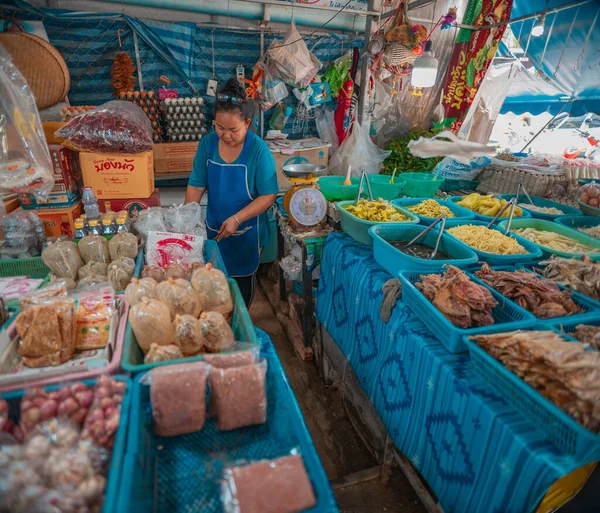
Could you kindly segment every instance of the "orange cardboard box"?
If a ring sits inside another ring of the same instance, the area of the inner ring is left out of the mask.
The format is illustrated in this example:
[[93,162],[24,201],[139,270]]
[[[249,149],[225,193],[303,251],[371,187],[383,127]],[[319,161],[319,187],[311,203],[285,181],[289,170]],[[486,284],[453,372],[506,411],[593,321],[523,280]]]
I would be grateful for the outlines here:
[[153,150],[138,154],[105,154],[80,152],[80,164],[83,177],[84,185],[92,188],[98,199],[124,199],[147,198],[154,193],[154,163]]
[[191,172],[198,145],[197,141],[193,142],[159,143],[154,145],[155,173],[160,174],[177,173],[182,174]]
[[64,235],[72,238],[74,233],[74,220],[81,216],[82,212],[82,202],[78,202],[73,206],[69,208],[55,209],[45,209],[36,211],[38,215],[44,223],[45,232],[47,237],[54,237]]

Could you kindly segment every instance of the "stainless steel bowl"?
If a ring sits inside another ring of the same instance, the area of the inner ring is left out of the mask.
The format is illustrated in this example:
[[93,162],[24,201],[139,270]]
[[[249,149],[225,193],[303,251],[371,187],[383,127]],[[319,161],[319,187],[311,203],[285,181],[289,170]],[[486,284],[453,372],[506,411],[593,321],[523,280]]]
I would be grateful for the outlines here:
[[282,166],[282,172],[289,178],[305,178],[309,176],[317,177],[322,175],[327,171],[327,167],[323,165],[307,164],[293,164],[293,165]]

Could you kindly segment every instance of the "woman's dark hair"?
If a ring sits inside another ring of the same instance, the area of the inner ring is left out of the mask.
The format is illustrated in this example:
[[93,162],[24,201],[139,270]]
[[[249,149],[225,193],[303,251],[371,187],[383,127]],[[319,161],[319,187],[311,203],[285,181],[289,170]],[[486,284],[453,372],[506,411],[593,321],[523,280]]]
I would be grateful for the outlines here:
[[[252,119],[253,113],[253,109],[249,102],[247,102],[237,105],[229,101],[221,101],[217,100],[215,111],[216,113],[220,112],[237,113],[244,122]],[[244,87],[238,80],[237,78],[230,78],[218,91],[219,94],[224,94],[243,99],[246,99],[246,92]]]

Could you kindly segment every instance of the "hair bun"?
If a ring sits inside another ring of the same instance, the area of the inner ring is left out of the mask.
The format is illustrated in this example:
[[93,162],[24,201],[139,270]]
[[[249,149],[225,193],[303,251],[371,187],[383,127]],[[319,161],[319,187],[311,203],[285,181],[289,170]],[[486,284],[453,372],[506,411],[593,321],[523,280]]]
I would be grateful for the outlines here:
[[237,78],[231,77],[222,87],[219,93],[235,96],[242,98],[246,98],[246,92],[244,86],[239,82]]

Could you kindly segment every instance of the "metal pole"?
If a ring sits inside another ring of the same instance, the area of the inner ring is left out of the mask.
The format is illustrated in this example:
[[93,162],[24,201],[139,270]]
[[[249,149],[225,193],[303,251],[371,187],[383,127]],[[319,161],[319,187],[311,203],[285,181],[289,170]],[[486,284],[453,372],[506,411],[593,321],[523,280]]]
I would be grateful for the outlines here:
[[140,91],[144,91],[144,87],[142,75],[141,64],[139,50],[137,34],[135,30],[132,30],[134,43],[135,54],[136,60],[136,64],[138,75],[138,79]]
[[[263,140],[265,135],[264,124],[264,110],[259,106],[260,110],[260,114],[261,134],[261,138],[263,138]],[[260,51],[261,59],[264,54],[264,31],[261,27],[260,36]]]
[[572,101],[574,99],[570,98],[565,104],[556,115],[553,116],[526,144],[521,150],[520,152],[524,152],[527,147],[535,140],[552,121],[559,115],[563,112]]
[[[373,21],[373,17],[369,16],[366,20],[365,31],[365,40],[362,59],[361,74],[359,97],[357,119],[361,124],[363,121],[364,112],[368,89],[368,75],[369,55],[367,51],[367,47],[370,40]],[[367,7],[369,11],[374,10],[376,0],[369,0]]]

